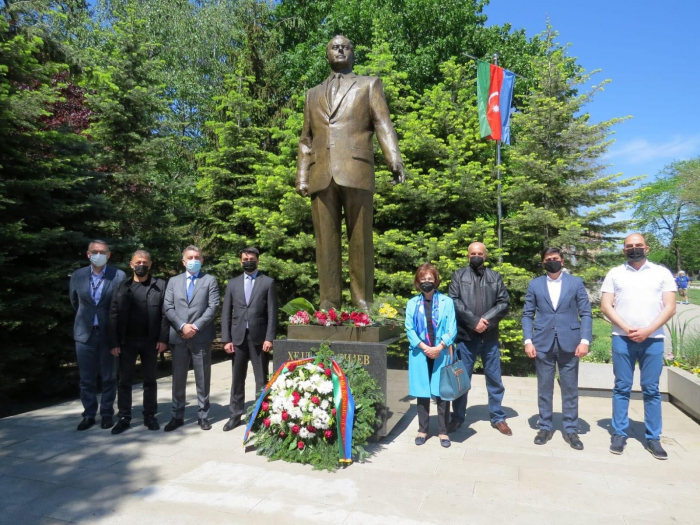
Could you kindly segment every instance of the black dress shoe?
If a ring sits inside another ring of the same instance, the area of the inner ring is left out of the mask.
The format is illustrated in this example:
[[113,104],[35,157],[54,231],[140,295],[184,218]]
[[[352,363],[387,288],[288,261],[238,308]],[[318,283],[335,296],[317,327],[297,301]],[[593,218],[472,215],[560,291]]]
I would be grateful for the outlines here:
[[427,437],[425,436],[417,436],[415,439],[415,444],[419,446],[424,445],[426,441]]
[[456,431],[462,426],[463,422],[455,419],[452,419],[448,425],[447,430],[448,433],[452,433]]
[[224,426],[223,431],[227,432],[232,430],[236,428],[238,426],[242,424],[242,423],[241,419],[238,419],[230,418]]
[[552,439],[553,433],[552,431],[544,430],[539,430],[534,440],[535,445],[545,445],[548,441]]
[[646,448],[656,459],[663,460],[668,460],[668,455],[661,445],[659,440],[647,440]]
[[130,428],[130,420],[124,418],[120,418],[116,425],[112,428],[111,433],[114,435],[120,434],[126,430]]
[[583,450],[584,446],[577,434],[578,433],[570,433],[568,434],[564,433],[564,439],[573,449],[578,450]]
[[449,448],[451,445],[451,441],[448,439],[442,439],[441,437],[440,442],[441,446],[444,448]]
[[610,452],[617,455],[621,455],[623,452],[626,445],[626,437],[619,435],[612,435],[611,441]]
[[210,430],[212,427],[210,423],[207,418],[203,418],[198,420],[198,424],[201,428],[203,430]]
[[110,416],[105,416],[107,417],[102,417],[101,424],[101,428],[104,429],[108,429],[113,427],[114,426],[114,422],[112,417]]
[[156,417],[152,416],[144,418],[144,426],[145,426],[151,431],[156,431],[160,429],[160,426],[158,421]]
[[83,431],[88,429],[94,425],[95,423],[95,418],[84,418],[79,424],[77,427],[78,432],[79,431]]
[[172,418],[168,424],[164,427],[164,431],[166,432],[170,432],[184,425],[184,419]]

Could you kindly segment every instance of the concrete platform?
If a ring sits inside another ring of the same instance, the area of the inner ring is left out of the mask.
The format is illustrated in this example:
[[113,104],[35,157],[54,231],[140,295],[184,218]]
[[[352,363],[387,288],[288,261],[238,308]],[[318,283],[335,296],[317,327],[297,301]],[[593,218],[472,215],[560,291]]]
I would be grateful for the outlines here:
[[[404,400],[390,420],[397,423],[387,437],[371,446],[372,458],[331,474],[281,462],[270,462],[241,447],[243,428],[221,432],[227,417],[231,368],[227,362],[212,367],[212,430],[205,432],[195,425],[196,403],[191,373],[185,426],[172,433],[147,431],[136,418],[132,429],[117,437],[97,426],[85,432],[76,432],[82,407],[76,401],[0,420],[0,525],[87,523],[135,525],[180,524],[374,524],[407,525],[444,523],[467,524],[580,524],[655,525],[700,524],[700,426],[669,403],[664,403],[664,445],[671,456],[667,462],[655,460],[643,449],[643,402],[631,401],[632,436],[622,457],[608,453],[611,400],[584,396],[580,401],[580,431],[586,450],[577,452],[569,448],[559,433],[545,446],[533,445],[537,410],[535,378],[507,377],[504,403],[514,435],[506,438],[490,427],[483,376],[474,376],[466,424],[453,437],[452,447],[444,450],[434,436],[421,448],[412,444],[417,427],[415,402],[407,397],[406,372],[393,372],[389,378],[389,394]],[[169,418],[170,381],[162,379],[159,383],[160,420],[163,425]],[[252,398],[252,371],[249,375],[248,396]],[[141,391],[134,392],[134,403],[140,403]],[[561,416],[554,416],[557,429],[561,424]]]

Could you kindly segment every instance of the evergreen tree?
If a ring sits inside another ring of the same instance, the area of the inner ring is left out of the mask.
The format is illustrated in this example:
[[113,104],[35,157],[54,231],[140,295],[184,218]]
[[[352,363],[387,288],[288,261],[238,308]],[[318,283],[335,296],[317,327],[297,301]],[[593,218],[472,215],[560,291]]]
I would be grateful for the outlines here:
[[504,213],[504,245],[510,254],[509,259],[515,265],[534,269],[540,261],[539,252],[547,246],[560,246],[576,255],[579,263],[584,264],[589,259],[588,252],[598,250],[606,235],[625,230],[628,224],[614,219],[617,213],[629,207],[632,199],[631,187],[637,179],[621,179],[619,174],[609,174],[602,158],[611,143],[612,128],[625,118],[617,118],[593,124],[584,108],[606,85],[607,81],[580,92],[589,81],[592,74],[586,74],[555,40],[556,34],[550,27],[541,37],[542,53],[531,57],[532,65],[529,79],[530,93],[519,97],[518,110],[512,117],[513,146],[504,148],[504,174],[503,191]]
[[97,188],[89,144],[79,133],[85,124],[81,92],[68,76],[67,65],[56,61],[50,50],[36,32],[27,35],[22,25],[11,26],[7,11],[0,18],[0,210],[0,273],[2,280],[0,291],[0,325],[6,350],[0,354],[0,389],[8,391],[22,386],[35,393],[55,391],[65,387],[65,377],[58,373],[61,365],[73,362],[72,326],[73,314],[68,300],[67,287],[69,276],[84,255],[90,235],[94,234],[96,221],[105,215],[105,203]]

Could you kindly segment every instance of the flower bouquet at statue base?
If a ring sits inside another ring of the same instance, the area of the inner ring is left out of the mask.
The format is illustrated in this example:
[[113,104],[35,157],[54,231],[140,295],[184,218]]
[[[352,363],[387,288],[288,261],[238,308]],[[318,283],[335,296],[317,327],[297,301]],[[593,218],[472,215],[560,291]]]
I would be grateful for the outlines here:
[[355,456],[362,461],[368,454],[364,448],[368,439],[376,430],[381,423],[379,412],[383,404],[382,394],[375,381],[361,365],[347,361],[340,357],[336,360],[328,345],[323,343],[313,357],[289,361],[280,366],[260,393],[256,403],[249,411],[243,442],[254,444],[258,453],[272,459],[311,464],[316,468],[334,470],[339,466],[351,464]]

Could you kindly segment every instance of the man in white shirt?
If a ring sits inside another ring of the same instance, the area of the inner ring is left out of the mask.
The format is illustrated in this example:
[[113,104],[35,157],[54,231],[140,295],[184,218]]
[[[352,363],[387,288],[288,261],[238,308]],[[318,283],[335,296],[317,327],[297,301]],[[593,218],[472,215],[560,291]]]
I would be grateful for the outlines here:
[[566,442],[576,450],[583,450],[583,445],[578,435],[578,377],[579,359],[587,354],[592,336],[592,317],[590,303],[582,279],[563,272],[564,262],[560,248],[548,248],[543,253],[542,260],[546,275],[535,278],[529,284],[526,296],[522,321],[526,354],[531,358],[535,358],[538,383],[539,430],[534,441],[536,445],[543,445],[552,438],[553,394],[555,371],[558,365],[562,397],[563,435]]
[[609,270],[602,286],[601,310],[612,323],[612,349],[615,384],[613,392],[613,405],[611,453],[622,454],[627,440],[626,430],[629,425],[628,410],[635,363],[639,361],[641,386],[644,400],[646,449],[657,459],[667,459],[667,454],[659,443],[662,428],[661,399],[659,388],[659,379],[663,366],[664,335],[663,326],[676,312],[675,296],[676,285],[670,270],[645,260],[649,249],[642,234],[632,234],[625,239],[623,250],[627,257],[627,263]]

